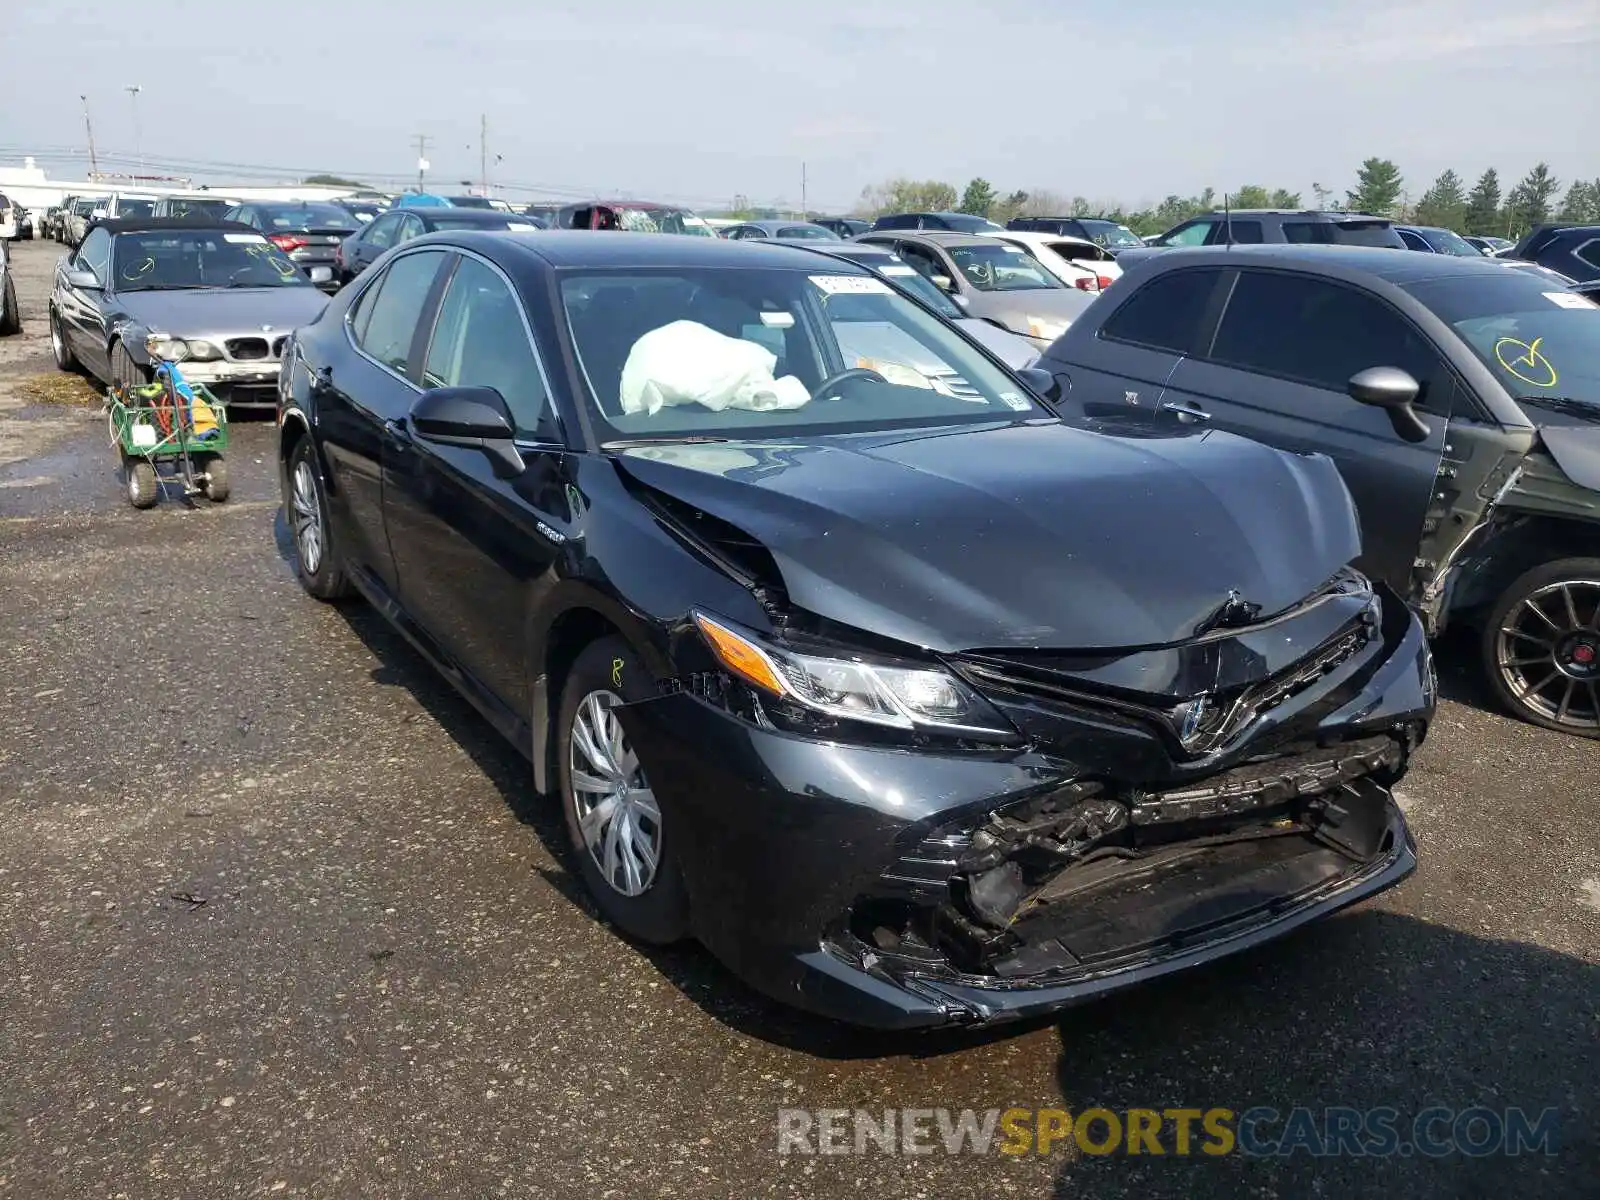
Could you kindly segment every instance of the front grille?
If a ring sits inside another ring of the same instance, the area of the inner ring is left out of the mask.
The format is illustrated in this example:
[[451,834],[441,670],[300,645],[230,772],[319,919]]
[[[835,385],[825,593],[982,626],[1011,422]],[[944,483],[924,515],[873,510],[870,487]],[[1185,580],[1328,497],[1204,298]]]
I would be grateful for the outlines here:
[[1255,720],[1302,693],[1357,655],[1377,634],[1376,624],[1368,612],[1347,622],[1308,655],[1276,673],[1245,686],[1192,696],[1140,697],[1098,691],[1070,673],[1041,665],[1035,658],[992,653],[963,655],[956,661],[961,673],[982,691],[1055,705],[1094,709],[1122,715],[1142,725],[1156,727],[1178,741],[1181,748],[1189,754],[1206,754],[1225,744]]
[[230,339],[225,343],[228,356],[237,361],[267,360],[270,351],[268,341],[261,337],[242,337]]
[[273,341],[271,349],[271,357],[275,360],[281,359],[287,340],[287,336],[280,336]]
[[225,400],[229,406],[275,406],[278,399],[277,387],[272,384],[236,384],[228,388]]

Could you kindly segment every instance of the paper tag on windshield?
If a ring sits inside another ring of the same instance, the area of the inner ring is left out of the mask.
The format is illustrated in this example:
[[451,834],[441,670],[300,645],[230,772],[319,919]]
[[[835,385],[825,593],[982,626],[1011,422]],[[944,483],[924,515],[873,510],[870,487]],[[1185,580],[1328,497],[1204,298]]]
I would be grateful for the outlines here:
[[886,265],[881,270],[881,274],[888,276],[897,276],[902,277],[916,275],[915,269],[909,266],[903,265]]
[[266,240],[262,235],[241,233],[225,233],[224,238],[229,243],[240,244],[263,244]]
[[1010,391],[998,393],[999,399],[1014,411],[1027,411],[1031,406],[1027,400],[1017,393]]
[[1547,292],[1543,295],[1553,303],[1562,308],[1594,311],[1597,306],[1582,295],[1569,292]]
[[845,275],[820,275],[809,277],[812,283],[827,294],[893,294],[891,287],[876,277]]

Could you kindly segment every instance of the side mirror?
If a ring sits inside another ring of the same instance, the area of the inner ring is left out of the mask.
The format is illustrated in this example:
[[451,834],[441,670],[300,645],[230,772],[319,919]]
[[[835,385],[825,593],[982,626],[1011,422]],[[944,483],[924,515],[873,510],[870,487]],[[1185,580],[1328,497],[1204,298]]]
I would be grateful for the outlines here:
[[1394,367],[1372,367],[1357,373],[1347,383],[1347,393],[1358,402],[1386,410],[1395,433],[1410,444],[1426,440],[1431,434],[1431,428],[1416,415],[1413,406],[1420,392],[1420,383],[1408,373]]
[[497,466],[512,474],[521,474],[525,466],[513,442],[514,432],[504,401],[499,392],[491,387],[452,387],[427,390],[414,403],[410,411],[410,422],[416,437],[435,443],[481,449]]
[[954,282],[950,276],[942,274],[934,274],[929,277],[932,283],[943,292],[950,293],[954,292]]
[[92,211],[93,218],[98,219],[102,219],[106,218],[108,214],[108,210],[101,208],[97,208]]
[[79,290],[102,290],[101,283],[93,271],[80,268],[69,268],[65,274],[65,281],[69,287]]
[[1060,399],[1061,393],[1060,385],[1055,375],[1049,371],[1036,366],[1019,368],[1015,373],[1035,394],[1048,401],[1054,402]]

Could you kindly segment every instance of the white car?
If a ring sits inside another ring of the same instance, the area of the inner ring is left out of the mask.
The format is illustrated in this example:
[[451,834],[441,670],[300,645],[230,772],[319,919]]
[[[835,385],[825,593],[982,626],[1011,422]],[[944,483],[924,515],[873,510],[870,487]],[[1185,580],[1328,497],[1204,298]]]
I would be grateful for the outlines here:
[[1090,241],[1045,232],[1004,230],[998,232],[985,230],[985,235],[1009,242],[1033,255],[1057,278],[1083,291],[1097,292],[1111,285],[1122,273],[1110,252]]

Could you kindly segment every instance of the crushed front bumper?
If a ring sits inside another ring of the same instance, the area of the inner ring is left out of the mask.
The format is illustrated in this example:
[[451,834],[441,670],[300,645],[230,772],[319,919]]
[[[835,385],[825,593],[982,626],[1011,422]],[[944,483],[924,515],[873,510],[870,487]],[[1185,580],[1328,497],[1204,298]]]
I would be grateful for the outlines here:
[[204,385],[230,408],[275,407],[277,400],[277,384],[281,364],[275,359],[263,359],[242,363],[219,360],[185,360],[178,365],[185,379]]
[[[1037,742],[1020,751],[943,750],[825,742],[753,724],[683,690],[618,709],[666,811],[700,940],[743,979],[780,1000],[852,1023],[887,1028],[991,1022],[1035,1016],[1248,948],[1391,887],[1416,868],[1415,846],[1386,785],[1398,777],[1433,708],[1431,661],[1420,628],[1401,606],[1376,644],[1263,718],[1267,733],[1209,761],[1202,779],[1171,758],[1166,782],[1149,780],[1150,764],[1164,753],[1154,734],[1145,753],[1114,756],[1142,764],[1144,811],[1171,832],[1131,869],[1165,871],[1147,906],[1121,875],[1076,891],[1053,881],[1036,890],[1023,914],[1047,916],[1037,942],[1095,946],[1087,955],[1025,942],[1014,955],[984,957],[981,970],[932,937],[922,943],[873,941],[881,913],[945,914],[974,877],[959,865],[984,821],[1083,781],[1082,763]],[[1255,810],[1235,790],[1208,811],[1195,810],[1196,785],[1212,777],[1245,778],[1276,753],[1295,763],[1293,783],[1263,789]],[[1329,770],[1379,742],[1394,746],[1381,768],[1355,778]],[[1336,860],[1340,806],[1358,813],[1355,845]],[[1120,934],[1149,921],[1156,932]],[[1238,847],[1258,844],[1267,849],[1258,857]],[[1195,872],[1192,905],[1185,872]]]

